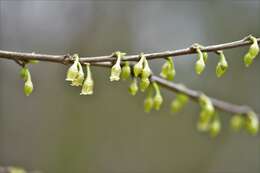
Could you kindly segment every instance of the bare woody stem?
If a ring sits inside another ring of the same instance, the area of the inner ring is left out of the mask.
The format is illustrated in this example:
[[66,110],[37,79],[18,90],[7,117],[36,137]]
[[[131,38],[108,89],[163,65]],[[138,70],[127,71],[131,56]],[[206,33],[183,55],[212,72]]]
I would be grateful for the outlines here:
[[[58,55],[40,54],[32,53],[16,52],[0,50],[0,58],[13,60],[21,65],[25,62],[32,60],[44,61],[57,63],[68,64],[72,62],[71,55]],[[175,92],[182,93],[188,96],[197,102],[202,92],[186,88],[179,84],[173,83],[175,82],[170,82],[157,76],[152,75],[150,79],[156,82],[162,86],[166,88]],[[245,114],[253,110],[247,106],[242,106],[233,104],[220,100],[214,98],[210,98],[213,104],[217,109],[235,114]],[[248,40],[246,36],[244,39],[237,41],[215,45],[205,46],[200,49],[203,52],[216,52],[220,50],[229,49],[246,46],[252,44],[252,41]],[[155,53],[145,54],[147,60],[163,58],[170,56],[175,56],[173,57],[190,54],[195,54],[196,50],[191,46],[191,47],[183,49],[172,51],[159,52]],[[83,63],[87,62],[93,65],[97,66],[110,67],[112,63],[115,59],[114,54],[106,56],[88,57],[81,57],[79,62]],[[137,61],[140,59],[140,55],[129,55],[124,57],[123,61]],[[260,38],[257,38],[258,43],[260,42]]]

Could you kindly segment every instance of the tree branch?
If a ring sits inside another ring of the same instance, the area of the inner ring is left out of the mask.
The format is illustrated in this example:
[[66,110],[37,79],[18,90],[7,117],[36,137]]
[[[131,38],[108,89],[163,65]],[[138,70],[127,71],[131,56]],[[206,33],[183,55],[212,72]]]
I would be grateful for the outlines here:
[[[23,61],[27,62],[30,60],[34,60],[52,62],[66,64],[68,64],[72,62],[71,56],[67,54],[68,55],[58,55],[40,54],[32,53],[16,52],[0,50],[0,58],[5,59],[9,59],[13,60],[17,62],[23,62]],[[156,82],[162,86],[175,92],[182,93],[188,96],[194,100],[194,101],[198,101],[200,96],[202,92],[186,88],[182,85],[171,82],[156,76],[152,75],[150,79]],[[233,104],[213,98],[210,98],[213,104],[217,109],[235,114],[245,114],[252,110],[249,106],[237,105]],[[215,52],[220,50],[229,49],[245,46],[252,44],[252,42],[245,37],[244,39],[237,41],[215,45],[206,46],[201,48],[201,52]],[[172,51],[158,52],[156,53],[144,54],[148,61],[149,60],[163,58],[170,56],[175,56],[173,57],[184,55],[197,53],[192,46],[191,47],[183,49]],[[95,66],[107,67],[111,67],[112,63],[115,59],[114,54],[106,56],[88,57],[81,57],[79,62],[83,63],[88,62]],[[140,55],[128,55],[123,58],[123,61],[137,61],[140,59]],[[257,38],[258,43],[260,42],[260,38]]]

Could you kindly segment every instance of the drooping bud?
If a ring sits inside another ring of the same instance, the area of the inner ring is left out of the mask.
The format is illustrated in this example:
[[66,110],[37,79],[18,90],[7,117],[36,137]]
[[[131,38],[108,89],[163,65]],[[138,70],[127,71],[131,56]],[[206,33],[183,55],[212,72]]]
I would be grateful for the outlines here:
[[21,78],[25,81],[28,79],[28,75],[30,74],[29,69],[25,66],[26,67],[21,68],[20,73]]
[[145,98],[144,103],[144,111],[148,113],[149,112],[150,112],[153,107],[154,103],[154,101],[152,97],[152,88],[150,87],[148,91],[147,97]]
[[218,51],[219,53],[220,58],[218,63],[216,67],[216,73],[217,77],[219,77],[223,76],[226,71],[228,67],[228,64],[224,55],[223,51]]
[[140,85],[140,90],[143,92],[149,87],[150,83],[150,82],[149,78],[141,78],[140,83],[139,87]]
[[206,64],[208,57],[208,53],[206,52],[201,53],[203,54],[203,59]]
[[245,123],[245,127],[248,133],[250,133],[252,135],[256,135],[258,133],[259,127],[259,123],[257,115],[253,112],[252,111],[248,113],[246,117]]
[[124,80],[128,79],[130,77],[131,73],[131,69],[129,65],[129,62],[125,62],[124,66],[122,67],[121,78]]
[[32,93],[33,89],[33,84],[30,78],[28,78],[24,84],[24,92],[26,96],[28,96]]
[[78,74],[78,69],[79,57],[76,53],[73,57],[74,57],[74,62],[70,67],[67,72],[66,82],[67,81],[72,81],[76,78]]
[[253,43],[252,44],[249,48],[248,53],[246,53],[246,55],[244,57],[244,63],[246,67],[249,67],[252,63],[255,58],[259,53],[259,46],[256,38],[252,36],[250,36],[249,39],[252,40]]
[[195,68],[195,72],[199,75],[204,71],[205,67],[205,63],[202,52],[201,51],[198,47],[196,50],[197,50],[198,56],[198,60],[196,61]]
[[136,77],[140,76],[138,75],[141,74],[143,69],[143,65],[145,57],[143,53],[141,53],[140,58],[140,60],[135,64],[133,68],[134,76]]
[[86,63],[87,72],[87,76],[83,84],[82,89],[80,95],[92,95],[93,93],[94,85],[94,81],[93,81],[91,72],[90,68],[90,64],[88,63]]
[[243,116],[238,114],[239,115],[236,115],[232,116],[232,117],[230,121],[230,126],[234,131],[238,131],[243,127],[245,122],[244,120],[245,120]]
[[160,75],[161,76],[166,79],[169,80],[174,80],[174,78],[176,74],[174,63],[172,57],[168,57],[165,63],[163,64]]
[[189,97],[187,95],[179,93],[180,94],[177,94],[176,98],[171,103],[171,110],[173,113],[178,112],[186,105],[189,99]]
[[153,86],[155,90],[155,95],[153,99],[154,103],[154,105],[153,105],[155,110],[159,110],[163,102],[163,100],[162,96],[160,92],[160,89],[157,83],[153,82]]
[[199,96],[199,101],[201,108],[205,113],[206,115],[210,116],[214,114],[215,110],[213,105],[211,101],[205,94],[201,94],[200,98]]
[[129,91],[131,95],[135,96],[138,90],[137,79],[138,78],[133,78],[133,80],[129,87]]
[[221,125],[220,121],[218,117],[215,117],[211,123],[210,126],[209,130],[211,137],[216,137],[219,133],[221,129]]
[[71,86],[81,86],[84,80],[84,72],[81,64],[79,63],[81,62],[78,62],[77,67],[78,68],[78,72],[76,78],[72,81]]
[[117,53],[116,52],[117,58],[117,59],[116,63],[112,66],[111,70],[110,81],[118,81],[120,80],[121,68],[121,63],[120,65],[121,61],[121,54]]
[[151,74],[152,73],[150,68],[149,65],[149,64],[146,58],[144,56],[144,68],[142,69],[141,78],[146,79],[144,78],[149,78]]

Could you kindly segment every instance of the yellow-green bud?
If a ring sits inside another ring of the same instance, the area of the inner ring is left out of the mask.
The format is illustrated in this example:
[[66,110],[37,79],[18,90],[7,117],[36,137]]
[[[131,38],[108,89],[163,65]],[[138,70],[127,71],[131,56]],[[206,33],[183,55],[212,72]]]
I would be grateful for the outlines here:
[[171,110],[173,113],[178,112],[186,105],[189,99],[189,97],[183,94],[179,94],[175,97],[177,98],[171,102]]
[[159,110],[163,102],[163,99],[160,92],[160,89],[157,83],[155,82],[153,82],[153,86],[155,90],[155,95],[153,99],[154,103],[154,105],[153,105],[155,109],[155,110]]
[[210,99],[204,94],[202,94],[199,98],[199,102],[202,109],[205,113],[206,114],[209,116],[213,115],[213,114],[215,111],[214,107]]
[[174,80],[174,78],[176,74],[174,63],[172,59],[172,57],[168,57],[165,63],[163,64],[160,75],[161,76],[166,79],[169,80]]
[[146,113],[150,112],[153,107],[154,101],[152,97],[150,96],[148,96],[144,101],[144,108],[145,112],[148,112]]
[[148,61],[147,62],[146,58],[144,58],[144,68],[142,70],[141,76],[142,75],[141,77],[144,78],[149,78],[151,74],[151,70],[149,66]]
[[122,67],[121,78],[124,80],[128,79],[130,77],[131,73],[131,69],[129,65],[129,62],[125,62],[124,66]]
[[245,120],[243,116],[241,115],[236,115],[232,116],[232,117],[230,121],[230,126],[234,131],[238,131],[243,127],[245,122],[243,121]]
[[120,66],[121,60],[121,56],[118,56],[117,59],[116,63],[112,66],[111,70],[110,81],[118,81],[120,80],[121,68],[121,64]]
[[90,68],[90,64],[88,63],[86,64],[87,72],[87,76],[83,84],[82,89],[80,95],[92,95],[93,93],[94,85],[94,81],[93,81],[91,72]]
[[149,78],[141,78],[140,85],[140,89],[143,93],[149,86],[150,84],[150,82]]
[[245,121],[245,127],[249,134],[250,133],[252,135],[256,135],[258,133],[259,127],[259,123],[257,115],[253,112],[252,111],[248,113]]
[[216,73],[217,77],[221,77],[226,71],[228,67],[228,64],[225,57],[223,53],[223,51],[219,51],[220,55],[220,59],[216,67]]
[[250,36],[249,39],[251,39],[253,43],[252,44],[249,48],[249,49],[245,56],[244,57],[244,63],[246,67],[249,67],[252,63],[255,58],[259,53],[259,46],[256,38],[252,36]]
[[141,56],[139,61],[135,64],[133,68],[134,76],[136,77],[140,76],[138,75],[141,74],[143,69],[143,65],[145,57],[142,53],[140,56]]
[[74,56],[75,58],[74,62],[70,67],[67,72],[66,82],[67,81],[72,81],[76,78],[78,74],[78,69],[79,71],[78,67],[79,59],[78,55],[75,54]]
[[200,49],[197,49],[198,56],[198,60],[196,61],[195,68],[195,72],[199,75],[204,71],[205,67],[205,62],[204,61],[202,51],[201,53]]
[[199,121],[197,123],[197,130],[201,132],[205,132],[209,130],[210,124],[209,126],[209,122],[201,120],[200,118]]
[[78,70],[79,68],[78,73],[75,79],[72,81],[71,86],[81,86],[84,80],[84,72],[80,63],[78,62],[77,66],[78,64]]
[[26,96],[28,96],[32,93],[33,89],[33,84],[30,77],[28,77],[28,78],[24,84],[24,92]]
[[129,90],[130,94],[134,96],[134,94],[135,96],[138,90],[137,79],[135,78],[133,78],[133,80],[129,87]]
[[206,64],[208,57],[208,53],[206,52],[201,53],[203,54],[203,59]]
[[221,129],[221,124],[219,118],[214,118],[213,122],[210,124],[209,130],[211,137],[216,137],[219,133]]
[[20,75],[25,82],[27,80],[29,75],[31,75],[28,73],[30,73],[27,67],[23,67],[20,71]]

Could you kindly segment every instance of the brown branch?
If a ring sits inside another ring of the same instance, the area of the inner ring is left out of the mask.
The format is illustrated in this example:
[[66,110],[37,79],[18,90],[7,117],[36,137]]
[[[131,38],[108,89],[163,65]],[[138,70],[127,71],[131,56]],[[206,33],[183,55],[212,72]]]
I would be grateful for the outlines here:
[[[58,63],[67,64],[72,62],[70,55],[66,54],[67,55],[56,55],[42,54],[30,53],[16,52],[0,50],[0,58],[5,59],[9,59],[13,60],[17,62],[23,62],[23,61],[27,62],[30,60],[34,60],[52,62]],[[197,102],[202,92],[186,88],[179,84],[174,83],[161,78],[154,75],[152,75],[151,80],[156,82],[162,86],[175,92],[183,93],[183,94],[187,95]],[[220,110],[236,114],[245,114],[252,110],[250,107],[237,105],[222,101],[214,98],[210,98],[214,106]],[[241,40],[227,43],[215,45],[205,46],[200,51],[207,52],[215,52],[220,50],[229,49],[250,45],[252,42],[246,38]],[[144,54],[148,60],[163,58],[170,56],[175,56],[173,57],[184,55],[197,53],[191,45],[191,47],[183,49],[172,51],[159,52],[157,53]],[[114,55],[112,54],[107,56],[89,57],[81,57],[80,59],[81,63],[88,62],[95,66],[111,67],[112,63],[115,59]],[[129,55],[124,57],[123,61],[135,61],[139,60],[139,55]],[[257,41],[260,42],[260,38],[257,38]]]

